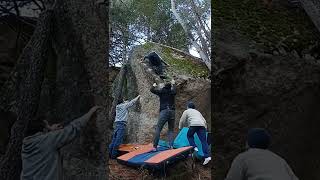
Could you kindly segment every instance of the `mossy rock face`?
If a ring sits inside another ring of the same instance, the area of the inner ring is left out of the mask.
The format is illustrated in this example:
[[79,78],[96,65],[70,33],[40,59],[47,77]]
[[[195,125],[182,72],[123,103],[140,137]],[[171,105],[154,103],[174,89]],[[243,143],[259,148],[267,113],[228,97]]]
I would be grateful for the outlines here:
[[199,77],[206,78],[209,76],[209,72],[210,72],[206,66],[199,58],[193,57],[192,56],[182,52],[177,51],[169,47],[160,45],[158,44],[149,42],[149,43],[144,43],[143,48],[146,52],[147,50],[146,54],[152,51],[154,51],[159,54],[164,61],[168,64],[166,72],[169,77],[172,77],[178,74],[183,75],[190,76],[198,78]]
[[213,1],[214,10],[213,11],[215,19],[214,23],[215,29],[223,31],[226,25],[231,25],[239,32],[244,35],[257,44],[262,46],[266,52],[277,51],[280,46],[288,52],[295,50],[300,54],[304,51],[314,51],[314,46],[319,49],[320,38],[320,34],[306,13],[301,8],[290,8],[278,5],[268,9],[263,3],[263,1],[249,0],[241,0],[237,1],[231,0],[225,0],[223,1]]

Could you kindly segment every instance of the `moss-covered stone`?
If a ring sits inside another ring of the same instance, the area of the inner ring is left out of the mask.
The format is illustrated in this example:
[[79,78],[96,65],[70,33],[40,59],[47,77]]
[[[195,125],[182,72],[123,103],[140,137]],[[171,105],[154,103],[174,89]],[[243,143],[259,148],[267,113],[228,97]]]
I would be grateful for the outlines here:
[[142,45],[142,46],[145,50],[149,50],[148,51],[152,49],[153,45],[152,43],[148,42]]
[[207,77],[209,72],[206,66],[202,63],[198,63],[194,62],[195,61],[190,58],[184,57],[180,58],[179,56],[175,56],[173,55],[174,53],[171,49],[167,48],[164,48],[163,51],[163,57],[164,61],[170,65],[169,69],[170,68],[171,68],[176,71],[189,74],[195,77]]
[[269,9],[262,3],[264,1],[248,0],[240,0],[236,1],[232,0],[224,0],[222,1],[213,1],[214,26],[223,30],[227,24],[234,26],[237,30],[257,43],[262,45],[266,49],[271,51],[277,49],[279,45],[283,46],[288,51],[296,50],[299,53],[310,46],[314,45],[317,41],[320,42],[320,36],[314,25],[306,14],[302,9],[292,9],[281,6],[275,6]]
[[185,54],[178,52],[174,50],[169,47],[159,46],[153,43],[144,43],[146,44],[142,45],[143,49],[148,52],[153,51],[158,51],[155,49],[160,49],[158,50],[162,52],[156,52],[161,54],[162,59],[169,65],[167,69],[167,76],[171,77],[175,74],[183,74],[195,77],[201,77],[205,78],[209,76],[209,71],[205,64],[199,60],[198,59],[187,56]]

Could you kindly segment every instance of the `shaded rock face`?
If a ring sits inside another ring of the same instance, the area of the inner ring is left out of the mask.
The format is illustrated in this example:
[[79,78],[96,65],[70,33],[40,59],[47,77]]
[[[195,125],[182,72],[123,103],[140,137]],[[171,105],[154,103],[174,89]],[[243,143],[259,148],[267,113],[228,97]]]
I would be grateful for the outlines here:
[[[2,16],[0,19],[0,88],[8,78],[12,69],[13,69],[19,56],[29,39],[33,32],[34,28],[31,26],[19,20],[14,16]],[[26,21],[31,24],[36,24],[36,21],[31,19],[26,18]],[[21,30],[19,34],[19,29]]]
[[15,120],[16,120],[16,115],[14,113],[6,111],[4,111],[0,109],[1,126],[0,133],[0,154],[4,154],[6,150],[7,143],[9,142],[10,128]]
[[313,22],[317,28],[320,33],[320,3],[320,2],[316,0],[312,0],[306,1],[308,0],[302,0],[301,2],[302,6]]
[[[320,65],[315,61],[286,56],[274,56],[262,54],[253,54],[245,58],[232,55],[222,49],[217,49],[217,55],[220,60],[219,65],[225,69],[213,78],[214,100],[214,132],[216,158],[214,164],[214,179],[220,179],[224,178],[229,168],[234,157],[239,153],[245,150],[246,135],[249,128],[258,127],[266,128],[271,133],[272,139],[271,150],[283,157],[289,164],[297,176],[301,179],[319,179],[320,149],[320,143],[314,138],[320,136],[320,131],[318,131],[320,114],[318,110],[320,106],[320,97],[318,92],[320,83]],[[220,56],[224,56],[223,60]]]
[[[53,41],[44,79],[42,86],[41,95],[38,114],[46,115],[50,123],[56,123],[58,122],[67,124],[72,120],[84,114],[94,105],[101,105],[105,108],[94,116],[87,126],[82,132],[80,138],[78,138],[71,144],[62,149],[66,176],[81,175],[88,175],[88,171],[93,175],[104,175],[106,168],[102,160],[101,152],[105,152],[107,145],[101,145],[105,142],[106,133],[110,133],[105,126],[107,119],[109,100],[108,82],[112,81],[113,76],[109,77],[107,58],[107,41],[102,41],[102,39],[107,39],[106,27],[104,13],[105,6],[98,3],[94,3],[87,1],[74,1],[70,0],[66,1],[57,2],[57,7],[54,11],[54,27],[60,27],[53,30],[52,37]],[[6,33],[10,35],[10,40],[14,39],[14,33]],[[8,51],[4,55],[13,55]],[[14,52],[17,57],[21,52]],[[0,51],[0,58],[2,58],[2,51]],[[8,134],[9,128],[5,127]],[[22,31],[22,35],[28,32]],[[12,41],[8,47],[11,48]],[[113,74],[112,69],[110,74]],[[0,36],[0,43],[2,41]]]
[[[4,84],[9,78],[11,73],[15,66],[20,54],[27,43],[29,39],[32,34],[34,29],[32,26],[20,21],[14,16],[2,16],[0,19],[0,90]],[[0,153],[5,153],[5,148],[7,144],[10,133],[10,129],[14,122],[16,118],[14,113],[10,112],[3,112],[1,116],[0,125]],[[35,20],[26,18],[25,21],[31,24],[36,24]],[[21,30],[19,34],[19,29]]]
[[81,116],[89,110],[93,105],[100,105],[104,107],[100,112],[96,113],[81,132],[80,138],[75,139],[72,143],[62,149],[65,165],[64,167],[66,176],[83,175],[99,175],[104,176],[105,170],[103,159],[106,146],[105,142],[107,135],[104,133],[110,133],[106,127],[107,115],[109,106],[108,97],[108,83],[109,79],[107,70],[108,66],[106,48],[107,50],[107,42],[102,39],[107,39],[106,26],[104,16],[105,9],[102,12],[103,5],[86,0],[76,1],[71,0],[63,1],[58,0],[57,6],[54,10],[54,18],[53,22],[57,28],[54,30],[52,47],[55,52],[49,60],[52,70],[48,69],[50,76],[46,76],[42,91],[42,107],[45,107],[45,113],[49,114],[53,121],[58,121],[67,124],[71,121]]

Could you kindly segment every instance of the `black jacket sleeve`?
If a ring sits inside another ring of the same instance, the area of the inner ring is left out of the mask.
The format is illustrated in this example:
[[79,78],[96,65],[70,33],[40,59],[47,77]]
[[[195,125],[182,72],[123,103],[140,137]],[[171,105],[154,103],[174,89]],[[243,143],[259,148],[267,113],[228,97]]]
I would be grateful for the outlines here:
[[156,88],[157,87],[151,87],[150,91],[155,94],[157,95],[161,94],[162,91],[161,90]]

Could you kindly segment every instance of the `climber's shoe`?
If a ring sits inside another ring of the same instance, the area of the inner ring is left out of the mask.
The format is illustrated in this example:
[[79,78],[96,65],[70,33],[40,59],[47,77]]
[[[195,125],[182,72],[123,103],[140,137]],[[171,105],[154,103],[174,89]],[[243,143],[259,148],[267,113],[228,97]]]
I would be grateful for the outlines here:
[[157,148],[154,147],[151,151],[152,152],[157,152]]
[[194,147],[194,151],[198,152],[199,151],[197,147]]
[[204,165],[208,164],[211,159],[211,157],[207,157],[207,159],[206,157],[203,163],[203,165]]

